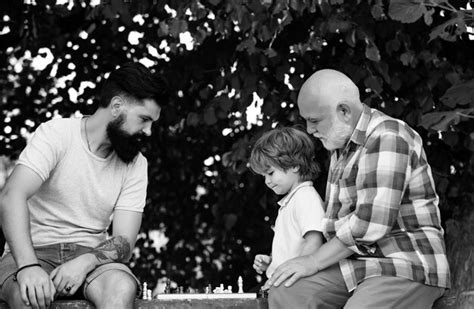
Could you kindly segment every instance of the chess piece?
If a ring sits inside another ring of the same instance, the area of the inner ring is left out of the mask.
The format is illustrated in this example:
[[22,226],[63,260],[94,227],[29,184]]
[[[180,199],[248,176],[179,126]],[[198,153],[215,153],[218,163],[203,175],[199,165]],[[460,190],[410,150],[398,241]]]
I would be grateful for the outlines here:
[[212,293],[212,288],[211,284],[208,284],[205,288],[205,293],[208,294]]
[[263,286],[262,286],[259,291],[258,293],[258,297],[261,298],[268,298],[268,289],[264,289]]
[[244,293],[243,288],[243,280],[241,276],[239,276],[238,279],[238,292],[236,293]]
[[230,285],[228,285],[227,289],[227,293],[232,293],[232,286]]
[[143,300],[147,300],[148,295],[147,291],[148,291],[147,283],[145,282],[143,283],[142,292],[142,298]]
[[166,294],[170,294],[171,292],[171,280],[169,279],[167,279],[165,284],[164,293]]
[[149,289],[147,291],[147,300],[152,300],[152,291],[153,290]]

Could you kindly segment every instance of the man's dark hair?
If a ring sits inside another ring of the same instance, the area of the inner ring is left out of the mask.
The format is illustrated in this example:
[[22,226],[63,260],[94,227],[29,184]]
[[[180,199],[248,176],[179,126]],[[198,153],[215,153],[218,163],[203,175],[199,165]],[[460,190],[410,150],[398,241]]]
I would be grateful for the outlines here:
[[167,103],[168,99],[167,85],[164,79],[152,74],[149,69],[140,63],[136,62],[132,63],[127,63],[120,67],[119,69],[112,71],[102,86],[99,105],[102,107],[107,107],[114,96],[121,95],[129,97],[136,100],[153,99],[161,106]]

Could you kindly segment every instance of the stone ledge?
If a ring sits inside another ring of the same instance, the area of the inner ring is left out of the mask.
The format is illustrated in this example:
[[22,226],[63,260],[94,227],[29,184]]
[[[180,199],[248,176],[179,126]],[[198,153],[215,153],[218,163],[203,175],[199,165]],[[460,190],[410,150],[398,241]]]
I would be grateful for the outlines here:
[[[135,302],[134,309],[171,309],[175,308],[190,309],[222,309],[227,308],[250,309],[268,309],[268,304],[267,299],[260,299],[226,299],[204,300],[145,300],[137,299]],[[95,309],[95,307],[89,302],[85,300],[58,300],[53,303],[50,309]],[[2,302],[0,304],[0,309],[9,309],[6,303]]]

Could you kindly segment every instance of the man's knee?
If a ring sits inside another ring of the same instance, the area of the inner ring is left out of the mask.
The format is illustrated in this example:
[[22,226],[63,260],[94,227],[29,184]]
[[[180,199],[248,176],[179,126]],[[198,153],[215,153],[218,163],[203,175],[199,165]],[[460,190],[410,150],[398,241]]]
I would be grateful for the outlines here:
[[137,292],[137,284],[134,278],[124,271],[116,270],[110,270],[93,280],[87,287],[85,293],[87,298],[94,302],[96,305],[100,303],[106,304],[112,308],[111,304],[123,304],[133,302]]
[[7,279],[7,280],[2,287],[0,291],[0,299],[4,300],[8,304],[10,308],[32,308],[26,305],[21,298],[20,288],[19,288],[18,284],[11,279]]

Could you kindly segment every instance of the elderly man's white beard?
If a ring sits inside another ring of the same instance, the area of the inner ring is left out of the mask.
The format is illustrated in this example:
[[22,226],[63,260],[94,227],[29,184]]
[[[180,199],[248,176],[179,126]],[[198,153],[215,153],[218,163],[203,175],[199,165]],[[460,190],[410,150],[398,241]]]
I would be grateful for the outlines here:
[[347,142],[350,138],[353,132],[353,130],[350,125],[335,120],[334,124],[330,130],[328,135],[321,140],[324,146],[327,150],[331,151],[344,148]]

